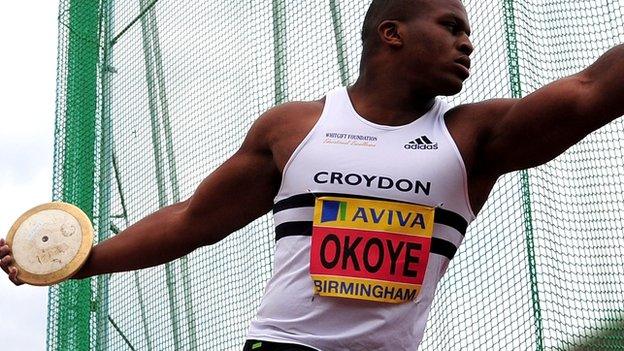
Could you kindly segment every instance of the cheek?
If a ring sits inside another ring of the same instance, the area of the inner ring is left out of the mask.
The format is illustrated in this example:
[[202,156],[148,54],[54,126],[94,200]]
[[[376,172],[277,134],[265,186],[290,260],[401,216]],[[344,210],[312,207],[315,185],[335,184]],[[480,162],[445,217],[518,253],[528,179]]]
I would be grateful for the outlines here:
[[419,51],[429,60],[435,60],[439,58],[448,50],[447,48],[449,44],[444,39],[432,37],[423,37],[421,41],[420,40]]

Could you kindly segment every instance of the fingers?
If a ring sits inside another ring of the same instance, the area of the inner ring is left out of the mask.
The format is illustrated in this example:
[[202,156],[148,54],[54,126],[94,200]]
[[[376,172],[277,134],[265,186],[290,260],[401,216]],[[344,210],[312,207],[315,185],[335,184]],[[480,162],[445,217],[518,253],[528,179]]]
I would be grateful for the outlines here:
[[25,284],[17,278],[18,273],[18,269],[14,266],[9,266],[9,279],[14,285],[19,286],[23,284]]
[[15,266],[10,265],[13,259],[10,255],[10,249],[5,240],[0,238],[0,267],[4,272],[8,274],[9,280],[14,284],[18,286],[24,284],[17,278],[18,270]]
[[24,284],[23,282],[22,282],[17,278],[18,270],[16,267],[12,266],[10,266],[9,269],[9,280],[14,284],[17,286]]
[[0,266],[5,273],[9,274],[8,266],[9,264],[12,260],[11,256],[9,256],[10,252],[10,249],[6,243],[4,239],[0,239]]
[[11,282],[17,286],[24,284],[23,282],[19,280],[17,276],[18,274],[18,269],[14,266],[9,265],[12,261],[12,257],[8,255],[6,256],[0,260],[0,266],[1,264],[3,270],[8,274],[8,277]]
[[12,261],[12,257],[9,255],[3,255],[5,256],[0,259],[0,266],[5,273],[9,274],[10,272],[9,270],[10,264]]

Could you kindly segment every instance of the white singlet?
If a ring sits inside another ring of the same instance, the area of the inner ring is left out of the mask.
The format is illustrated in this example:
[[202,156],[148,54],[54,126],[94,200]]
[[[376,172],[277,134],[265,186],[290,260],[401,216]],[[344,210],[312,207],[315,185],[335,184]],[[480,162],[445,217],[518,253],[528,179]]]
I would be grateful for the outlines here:
[[436,287],[463,239],[467,226],[475,217],[469,205],[465,167],[459,152],[445,125],[444,116],[450,107],[438,98],[430,111],[411,123],[401,126],[376,125],[357,114],[344,87],[335,89],[327,94],[323,111],[316,124],[297,148],[284,168],[282,181],[273,210],[276,229],[276,244],[273,276],[268,283],[256,317],[252,320],[247,337],[251,339],[298,344],[324,351],[416,350],[421,341]]

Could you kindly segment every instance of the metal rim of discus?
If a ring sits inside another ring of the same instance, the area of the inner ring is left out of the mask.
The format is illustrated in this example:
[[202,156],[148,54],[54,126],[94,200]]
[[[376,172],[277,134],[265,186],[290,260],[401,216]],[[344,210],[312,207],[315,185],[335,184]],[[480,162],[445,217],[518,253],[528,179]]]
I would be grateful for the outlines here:
[[76,273],[85,263],[93,245],[93,228],[89,217],[79,208],[71,204],[60,202],[50,202],[35,207],[22,214],[15,222],[9,231],[7,238],[7,244],[11,249],[13,260],[12,264],[18,268],[18,280],[31,285],[42,286],[52,285],[66,280]]

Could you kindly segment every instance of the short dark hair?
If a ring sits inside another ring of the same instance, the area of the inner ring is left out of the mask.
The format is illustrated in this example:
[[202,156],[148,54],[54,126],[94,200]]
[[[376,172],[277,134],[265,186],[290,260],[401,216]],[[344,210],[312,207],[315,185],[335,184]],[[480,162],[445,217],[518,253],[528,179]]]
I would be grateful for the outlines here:
[[363,24],[361,35],[363,45],[365,53],[371,51],[377,42],[377,37],[375,34],[378,26],[382,21],[392,19],[392,20],[405,21],[411,19],[417,12],[418,7],[417,4],[423,0],[373,0],[366,14]]

